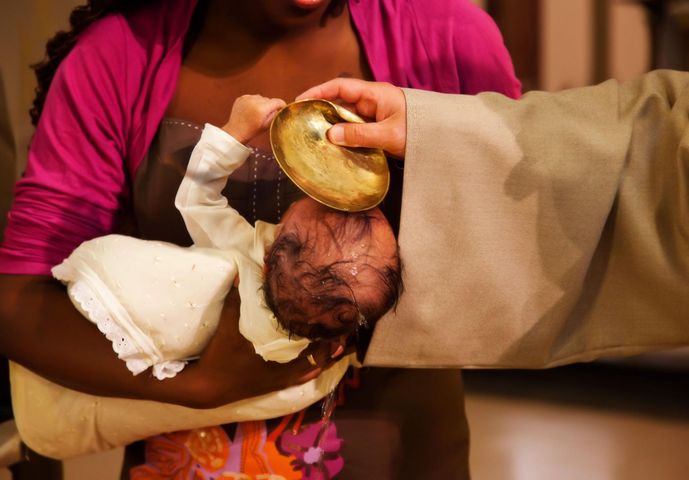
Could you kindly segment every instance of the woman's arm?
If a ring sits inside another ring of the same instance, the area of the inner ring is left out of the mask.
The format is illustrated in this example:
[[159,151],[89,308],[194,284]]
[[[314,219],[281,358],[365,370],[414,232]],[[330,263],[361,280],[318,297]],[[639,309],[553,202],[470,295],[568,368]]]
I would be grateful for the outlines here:
[[154,400],[198,408],[214,407],[307,381],[317,376],[322,369],[314,369],[305,358],[309,353],[315,356],[318,365],[327,366],[331,361],[332,346],[324,343],[311,345],[296,361],[285,364],[266,362],[254,352],[253,346],[238,332],[239,298],[235,289],[228,295],[216,334],[204,351],[199,361],[192,363],[175,377],[161,381],[144,373],[134,377],[113,352],[109,341],[74,309],[62,286],[49,276],[0,275],[0,351],[7,357],[64,386],[95,395]]
[[[50,277],[50,270],[82,242],[115,231],[128,194],[126,125],[130,114],[126,92],[126,56],[115,56],[119,27],[110,18],[104,19],[100,29],[90,29],[60,66],[51,86],[30,150],[26,172],[18,184],[3,243],[0,247],[0,353],[50,379],[78,390],[97,394],[166,401],[192,406],[213,406],[307,380],[317,374],[304,357],[280,366],[267,363],[253,353],[251,345],[236,332],[239,300],[230,295],[217,334],[200,359],[171,381],[160,382],[145,375],[132,376],[115,354],[106,338],[74,309],[61,285]],[[326,364],[330,345],[314,345],[321,366]],[[247,371],[235,372],[230,365],[246,366]],[[234,345],[234,348],[218,348],[218,342]]]
[[[9,358],[63,385],[93,394],[125,396],[135,398],[153,398],[164,401],[172,401],[171,392],[155,391],[156,382],[161,385],[168,382],[160,382],[146,375],[132,376],[113,352],[111,346],[104,336],[78,313],[69,300],[63,287],[50,277],[25,275],[0,275],[0,351]],[[178,401],[183,400],[184,394],[180,393]]]

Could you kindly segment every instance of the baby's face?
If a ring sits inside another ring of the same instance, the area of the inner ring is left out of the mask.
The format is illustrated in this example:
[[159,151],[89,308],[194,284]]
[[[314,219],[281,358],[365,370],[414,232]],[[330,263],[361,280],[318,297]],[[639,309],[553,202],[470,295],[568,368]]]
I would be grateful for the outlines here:
[[366,234],[362,235],[360,222],[342,221],[343,216],[334,215],[333,211],[308,197],[294,203],[285,214],[275,244],[290,239],[298,239],[299,244],[308,244],[309,250],[290,266],[279,287],[270,285],[278,303],[289,298],[288,307],[276,313],[281,323],[296,335],[311,338],[319,338],[352,332],[358,324],[366,322],[366,313],[383,301],[381,273],[391,262],[397,265],[397,244],[391,228],[381,211],[377,208],[367,212]]

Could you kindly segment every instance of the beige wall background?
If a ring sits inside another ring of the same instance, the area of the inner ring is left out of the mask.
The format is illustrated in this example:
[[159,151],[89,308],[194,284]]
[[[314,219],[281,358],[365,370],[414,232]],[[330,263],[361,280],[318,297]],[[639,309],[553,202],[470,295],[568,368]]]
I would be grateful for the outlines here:
[[8,208],[11,201],[12,185],[25,166],[27,148],[32,132],[28,112],[33,96],[35,85],[33,73],[29,66],[42,58],[46,41],[49,35],[60,29],[66,28],[68,24],[68,13],[78,2],[74,0],[23,0],[19,1],[1,0],[0,5],[0,95],[4,96],[0,103],[0,234],[4,227]]
[[540,89],[552,91],[581,86],[589,85],[595,82],[594,73],[595,52],[594,35],[596,8],[602,2],[608,2],[608,13],[606,44],[607,68],[606,77],[626,80],[635,77],[648,70],[650,63],[650,33],[644,8],[637,2],[626,0],[541,0],[541,16]]
[[11,193],[11,181],[15,176],[15,166],[14,162],[15,154],[15,149],[14,140],[10,124],[4,85],[2,73],[0,69],[0,216],[0,241],[2,238],[2,234],[6,222],[6,218],[5,214],[7,210]]
[[34,94],[35,80],[30,65],[39,61],[43,56],[46,41],[53,33],[68,26],[68,14],[75,5],[82,3],[75,0],[33,0],[11,1],[3,0],[0,9],[0,69],[3,73],[8,101],[9,116],[13,126],[15,143],[17,147],[18,175],[25,162],[27,146],[32,132],[28,112]]

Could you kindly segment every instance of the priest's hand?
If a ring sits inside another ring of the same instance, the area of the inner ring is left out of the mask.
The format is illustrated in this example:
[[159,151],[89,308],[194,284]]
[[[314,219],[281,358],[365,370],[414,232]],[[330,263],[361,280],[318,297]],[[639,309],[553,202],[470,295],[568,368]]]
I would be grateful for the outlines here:
[[336,124],[329,129],[328,138],[332,143],[343,146],[381,148],[391,155],[400,158],[404,158],[406,143],[406,100],[402,90],[388,83],[372,82],[355,79],[338,78],[311,88],[298,96],[297,100],[312,98],[320,98],[334,101],[366,118],[374,121],[365,124],[347,123]]

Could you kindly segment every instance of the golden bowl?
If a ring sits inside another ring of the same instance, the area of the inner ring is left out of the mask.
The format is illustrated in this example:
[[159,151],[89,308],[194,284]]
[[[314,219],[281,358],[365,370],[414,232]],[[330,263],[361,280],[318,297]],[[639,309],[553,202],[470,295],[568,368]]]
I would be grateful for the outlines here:
[[366,148],[350,148],[334,145],[326,138],[326,132],[333,124],[345,122],[365,123],[359,116],[331,102],[324,100],[303,100],[289,104],[278,112],[271,123],[270,134],[271,147],[278,163],[287,176],[302,190],[311,197],[329,207],[345,211],[361,211],[375,207],[383,200],[389,187],[390,177],[386,158],[382,150]]

